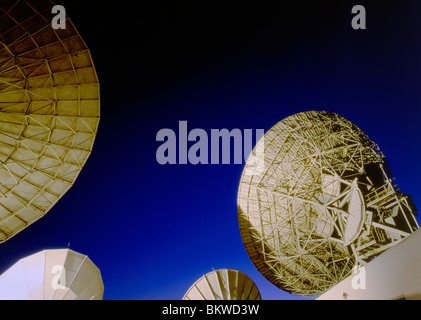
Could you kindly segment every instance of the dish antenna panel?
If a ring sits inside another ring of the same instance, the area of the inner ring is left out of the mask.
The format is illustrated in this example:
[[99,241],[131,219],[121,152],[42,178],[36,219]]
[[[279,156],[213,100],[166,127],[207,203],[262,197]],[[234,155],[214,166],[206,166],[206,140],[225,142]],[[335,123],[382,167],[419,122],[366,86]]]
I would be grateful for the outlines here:
[[54,29],[51,24],[53,19],[52,9],[53,3],[49,1],[4,0],[0,9],[0,242],[4,242],[46,214],[73,184],[90,154],[97,131],[100,110],[99,97],[99,83],[89,50],[71,21],[67,19],[65,29]]
[[192,285],[183,298],[183,300],[261,300],[260,292],[253,281],[246,275],[240,271],[229,269],[221,269],[219,270],[215,270],[207,274],[202,277]]
[[401,192],[393,182],[391,171],[380,148],[357,126],[337,114],[324,111],[311,111],[295,114],[281,121],[268,131],[255,147],[256,157],[249,157],[240,180],[238,195],[238,219],[243,242],[250,258],[260,272],[276,286],[291,293],[308,296],[319,295],[351,274],[354,265],[363,265],[381,253],[397,244],[419,227],[414,215],[416,209],[409,196]]
[[0,300],[102,300],[104,288],[101,276],[100,271],[88,257],[69,249],[59,249],[57,250],[45,250],[22,259],[16,263],[0,276]]

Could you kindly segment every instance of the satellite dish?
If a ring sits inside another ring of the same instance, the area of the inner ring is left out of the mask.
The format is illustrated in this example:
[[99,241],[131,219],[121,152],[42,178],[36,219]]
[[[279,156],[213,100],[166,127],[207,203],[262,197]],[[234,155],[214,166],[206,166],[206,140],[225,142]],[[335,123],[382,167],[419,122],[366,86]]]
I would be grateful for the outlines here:
[[207,274],[202,277],[192,285],[183,298],[183,300],[261,300],[261,296],[259,291],[254,282],[246,275],[240,271],[229,269],[221,269],[219,270],[215,270]]
[[45,250],[24,258],[20,260],[0,276],[0,300],[102,300],[104,288],[101,276],[100,271],[88,257],[69,249],[58,249],[56,250]]
[[97,131],[100,111],[99,94],[99,83],[89,50],[70,20],[66,19],[66,28],[56,30],[51,27],[53,2],[48,1],[4,0],[0,12],[0,242],[4,242],[46,214],[73,184],[90,154]]
[[383,252],[401,241],[419,227],[414,215],[415,209],[409,196],[399,191],[394,183],[385,157],[378,146],[357,126],[337,114],[324,111],[310,111],[296,114],[286,118],[272,127],[257,144],[254,150],[265,150],[248,159],[241,177],[237,199],[239,224],[243,242],[250,258],[257,268],[267,279],[280,288],[292,293],[307,296],[319,295],[348,276],[355,265],[364,265]]

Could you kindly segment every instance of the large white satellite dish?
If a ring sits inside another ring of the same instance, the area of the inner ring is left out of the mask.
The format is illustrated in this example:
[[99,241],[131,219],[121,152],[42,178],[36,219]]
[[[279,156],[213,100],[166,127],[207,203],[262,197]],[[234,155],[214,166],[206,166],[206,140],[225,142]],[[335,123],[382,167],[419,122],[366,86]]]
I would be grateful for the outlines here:
[[54,250],[45,250],[29,256],[18,261],[0,276],[0,300],[101,300],[103,297],[104,287],[100,271],[88,257],[72,250],[68,249],[56,249]]
[[99,83],[89,50],[71,21],[67,18],[65,29],[54,29],[51,24],[53,19],[52,8],[54,4],[50,1],[24,0],[3,0],[0,12],[0,243],[7,240],[46,214],[72,185],[89,157],[97,131],[100,111],[99,94]]
[[238,217],[243,242],[250,258],[260,272],[276,286],[291,293],[309,296],[321,294],[350,275],[355,265],[364,265],[383,252],[396,245],[419,227],[414,215],[416,209],[409,196],[401,192],[394,183],[391,172],[385,157],[378,146],[357,126],[335,113],[323,111],[308,111],[289,116],[272,127],[257,144],[255,149],[265,150],[246,163],[240,182],[238,194]]

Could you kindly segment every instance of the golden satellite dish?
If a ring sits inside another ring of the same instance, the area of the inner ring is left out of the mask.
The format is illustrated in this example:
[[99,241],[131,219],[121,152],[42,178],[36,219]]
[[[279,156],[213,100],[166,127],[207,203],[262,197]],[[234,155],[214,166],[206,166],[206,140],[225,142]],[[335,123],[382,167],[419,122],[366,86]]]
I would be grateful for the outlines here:
[[7,0],[1,2],[0,21],[0,242],[5,241],[45,215],[72,185],[90,155],[98,127],[100,111],[99,83],[89,50],[71,21],[67,17],[65,29],[54,29],[51,24],[54,16],[52,12],[53,3],[49,1]]

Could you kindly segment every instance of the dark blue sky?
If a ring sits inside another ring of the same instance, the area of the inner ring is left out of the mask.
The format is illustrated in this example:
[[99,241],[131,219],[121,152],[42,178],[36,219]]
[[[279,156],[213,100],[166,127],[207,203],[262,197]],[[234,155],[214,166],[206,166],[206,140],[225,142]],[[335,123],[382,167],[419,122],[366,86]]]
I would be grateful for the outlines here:
[[[238,226],[236,204],[237,190],[243,164],[217,165],[159,165],[154,157],[161,142],[155,140],[157,132],[164,127],[177,131],[179,121],[187,120],[189,129],[201,128],[210,133],[211,129],[269,129],[285,117],[305,110],[328,110],[339,114],[355,123],[377,143],[385,154],[398,184],[403,192],[411,194],[416,204],[421,204],[420,182],[421,48],[419,37],[421,29],[421,3],[417,0],[406,0],[398,3],[390,1],[298,1],[288,7],[283,1],[266,3],[230,3],[207,1],[173,1],[169,4],[107,4],[97,1],[61,1],[91,51],[101,84],[101,120],[93,152],[73,187],[45,217],[0,246],[0,273],[20,258],[44,249],[66,247],[88,255],[101,270],[105,287],[104,299],[179,299],[198,278],[214,268],[233,268],[244,272],[256,282],[264,299],[298,299],[275,287],[261,276],[250,261],[243,246]],[[353,30],[351,8],[357,4],[363,4],[367,11],[367,30]]]

